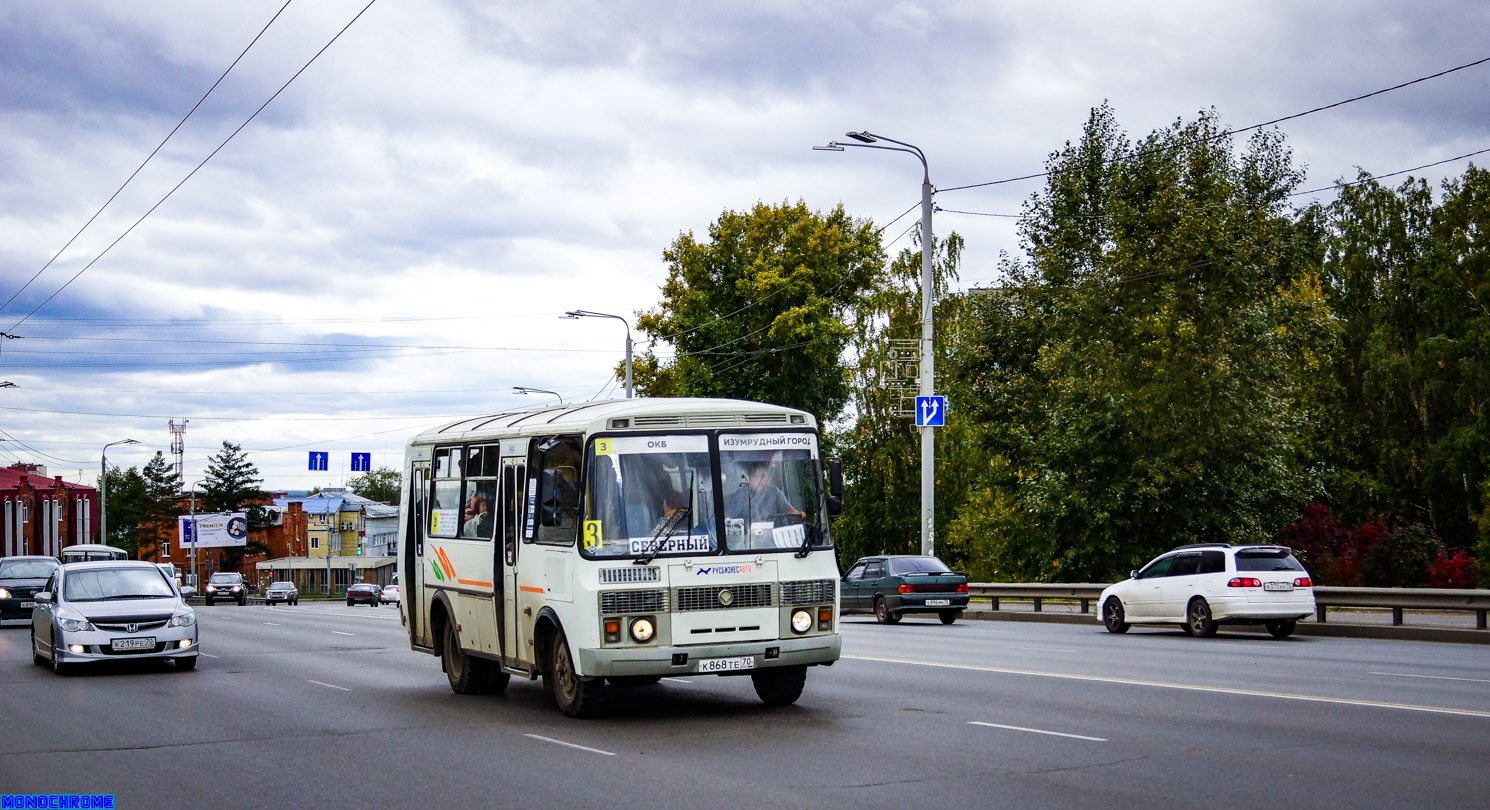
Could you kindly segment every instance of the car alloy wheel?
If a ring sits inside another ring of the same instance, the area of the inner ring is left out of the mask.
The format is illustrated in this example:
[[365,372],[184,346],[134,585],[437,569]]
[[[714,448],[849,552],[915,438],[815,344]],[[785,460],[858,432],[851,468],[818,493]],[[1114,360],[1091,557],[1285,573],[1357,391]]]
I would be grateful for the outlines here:
[[1208,603],[1203,598],[1196,598],[1191,601],[1187,609],[1186,621],[1184,629],[1191,635],[1198,637],[1208,637],[1214,635],[1217,630],[1217,624],[1213,619]]
[[1125,619],[1125,611],[1119,599],[1115,596],[1109,598],[1103,605],[1103,624],[1109,632],[1116,634],[1126,633],[1130,626]]

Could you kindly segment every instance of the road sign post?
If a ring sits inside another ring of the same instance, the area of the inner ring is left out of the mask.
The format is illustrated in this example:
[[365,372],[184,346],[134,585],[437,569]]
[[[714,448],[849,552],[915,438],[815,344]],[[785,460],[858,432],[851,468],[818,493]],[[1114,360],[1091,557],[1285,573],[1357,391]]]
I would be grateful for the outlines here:
[[945,396],[937,395],[917,396],[915,401],[916,419],[917,427],[926,428],[941,427],[945,425]]

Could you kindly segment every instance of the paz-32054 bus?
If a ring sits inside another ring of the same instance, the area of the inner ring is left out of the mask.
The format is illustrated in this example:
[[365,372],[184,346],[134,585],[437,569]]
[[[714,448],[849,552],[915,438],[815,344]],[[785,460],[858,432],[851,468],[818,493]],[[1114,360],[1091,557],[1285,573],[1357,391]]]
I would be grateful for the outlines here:
[[838,464],[820,459],[816,421],[803,411],[751,402],[711,399],[632,399],[542,408],[464,419],[418,435],[406,445],[399,572],[404,594],[401,610],[414,649],[440,657],[451,687],[459,695],[503,691],[512,675],[541,677],[564,714],[589,717],[599,711],[606,683],[651,684],[669,675],[749,675],[760,698],[770,704],[792,703],[801,695],[808,666],[831,665],[839,656],[837,569],[830,543],[829,518],[840,510],[841,480]]

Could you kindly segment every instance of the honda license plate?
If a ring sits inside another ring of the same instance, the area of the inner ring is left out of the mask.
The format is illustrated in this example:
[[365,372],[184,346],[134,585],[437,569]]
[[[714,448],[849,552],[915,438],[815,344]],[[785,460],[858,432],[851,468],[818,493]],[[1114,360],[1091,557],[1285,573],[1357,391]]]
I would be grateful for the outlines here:
[[1294,590],[1293,584],[1288,582],[1266,582],[1264,585],[1264,591],[1288,592]]
[[950,606],[950,599],[929,599],[925,601],[926,606],[935,607],[941,607]]
[[153,650],[156,645],[156,640],[152,637],[145,638],[133,638],[111,639],[111,647],[113,651]]
[[23,610],[35,608],[35,601],[31,602],[20,602],[19,608]]
[[755,660],[753,656],[742,657],[709,659],[699,659],[695,672],[706,673],[745,670],[755,669]]

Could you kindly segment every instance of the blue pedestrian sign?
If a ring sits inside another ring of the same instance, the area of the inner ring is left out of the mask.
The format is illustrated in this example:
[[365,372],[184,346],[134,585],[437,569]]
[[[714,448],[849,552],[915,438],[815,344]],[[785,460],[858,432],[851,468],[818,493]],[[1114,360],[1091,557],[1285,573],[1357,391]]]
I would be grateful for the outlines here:
[[370,472],[371,458],[371,453],[365,453],[353,452],[351,455],[351,471],[356,472]]
[[309,464],[308,469],[311,471],[327,471],[329,463],[329,452],[321,451],[309,451]]
[[918,427],[940,427],[945,425],[945,396],[935,395],[933,396],[917,396],[915,401],[916,411],[916,423]]

